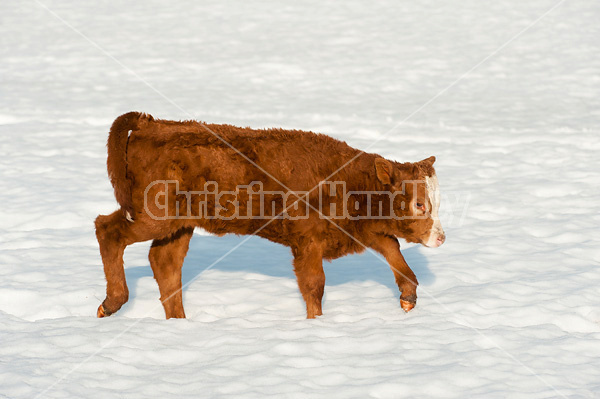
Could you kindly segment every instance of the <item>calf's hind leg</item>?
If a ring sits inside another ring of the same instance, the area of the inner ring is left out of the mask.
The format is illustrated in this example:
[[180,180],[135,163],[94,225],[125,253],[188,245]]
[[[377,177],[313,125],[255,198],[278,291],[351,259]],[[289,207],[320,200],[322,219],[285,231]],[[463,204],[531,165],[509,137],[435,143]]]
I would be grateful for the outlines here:
[[126,220],[121,210],[108,215],[99,215],[95,221],[96,232],[105,273],[107,283],[106,298],[99,307],[97,313],[97,317],[102,317],[109,316],[119,310],[123,304],[127,302],[129,293],[126,282],[123,261],[123,256],[126,246],[137,241],[142,241],[142,239],[136,239],[135,235],[131,229],[132,223]]
[[182,228],[172,235],[166,238],[153,241],[149,254],[150,263],[161,294],[160,298],[164,308],[167,319],[172,318],[185,318],[185,315],[182,302],[182,293],[181,270],[183,262],[188,250],[190,240],[193,234],[193,228]]
[[322,315],[322,298],[324,293],[325,279],[322,262],[322,249],[315,243],[311,243],[305,247],[297,248],[293,251],[294,255],[294,269],[300,290],[306,303],[307,315],[307,319],[312,319],[318,316]]

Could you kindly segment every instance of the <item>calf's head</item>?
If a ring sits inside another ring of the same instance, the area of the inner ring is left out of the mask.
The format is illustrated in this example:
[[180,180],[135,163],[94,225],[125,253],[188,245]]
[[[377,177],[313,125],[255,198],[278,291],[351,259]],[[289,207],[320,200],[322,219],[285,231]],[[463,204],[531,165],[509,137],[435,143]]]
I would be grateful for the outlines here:
[[396,224],[394,231],[396,236],[403,238],[409,242],[420,243],[428,247],[439,247],[445,242],[445,234],[439,219],[440,193],[438,181],[433,165],[436,157],[433,156],[416,163],[407,163],[403,164],[392,162],[382,158],[376,158],[375,163],[377,177],[384,187],[394,193],[399,193],[395,196],[394,205],[394,212],[397,217]]

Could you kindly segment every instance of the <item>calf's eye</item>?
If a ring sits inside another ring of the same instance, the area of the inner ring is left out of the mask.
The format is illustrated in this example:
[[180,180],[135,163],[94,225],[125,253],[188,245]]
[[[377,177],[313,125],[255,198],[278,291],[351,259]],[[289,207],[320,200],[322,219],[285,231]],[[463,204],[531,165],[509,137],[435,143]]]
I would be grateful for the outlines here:
[[424,204],[417,202],[416,205],[416,207],[422,209],[420,208],[424,208]]

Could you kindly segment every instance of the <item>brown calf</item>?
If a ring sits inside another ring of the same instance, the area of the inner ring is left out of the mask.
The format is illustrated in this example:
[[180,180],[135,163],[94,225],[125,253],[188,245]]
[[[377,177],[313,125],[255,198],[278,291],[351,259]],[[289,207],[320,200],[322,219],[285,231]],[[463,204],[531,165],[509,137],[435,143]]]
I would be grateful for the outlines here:
[[149,255],[150,264],[158,284],[166,317],[185,318],[181,290],[181,269],[195,226],[215,234],[253,234],[290,247],[294,257],[294,267],[300,290],[305,300],[308,319],[322,314],[321,302],[325,283],[322,260],[330,260],[370,248],[382,254],[390,264],[401,293],[401,307],[408,312],[416,303],[417,279],[401,254],[397,237],[432,247],[440,246],[446,238],[437,218],[439,192],[432,157],[416,163],[397,163],[373,154],[364,153],[326,135],[277,129],[257,130],[232,126],[158,120],[147,114],[131,112],[117,118],[111,128],[108,140],[108,172],[121,210],[97,217],[95,225],[107,282],[107,297],[98,308],[97,317],[110,316],[129,299],[123,264],[123,254],[126,246],[140,241],[153,240]]

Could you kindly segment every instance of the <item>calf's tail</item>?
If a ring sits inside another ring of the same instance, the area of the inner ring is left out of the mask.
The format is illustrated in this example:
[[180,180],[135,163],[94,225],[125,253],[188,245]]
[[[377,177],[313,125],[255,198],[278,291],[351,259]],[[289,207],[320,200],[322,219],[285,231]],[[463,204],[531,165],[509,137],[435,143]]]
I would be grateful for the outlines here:
[[114,189],[115,197],[126,217],[129,221],[133,221],[134,211],[132,201],[132,182],[130,177],[127,172],[127,151],[129,136],[132,131],[138,130],[149,122],[154,120],[151,115],[138,112],[130,112],[116,118],[110,129],[107,146],[108,150],[107,166],[109,178]]

